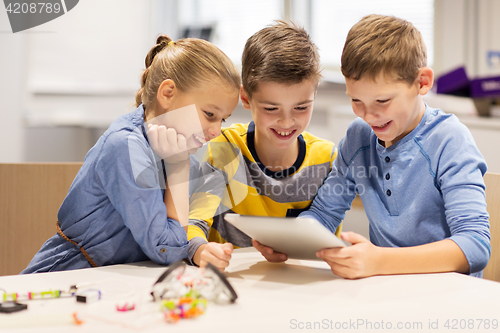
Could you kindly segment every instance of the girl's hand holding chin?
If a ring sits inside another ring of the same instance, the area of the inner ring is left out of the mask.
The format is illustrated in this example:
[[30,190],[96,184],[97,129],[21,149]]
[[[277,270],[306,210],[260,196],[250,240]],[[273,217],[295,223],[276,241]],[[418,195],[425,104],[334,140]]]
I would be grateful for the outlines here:
[[186,139],[182,134],[178,134],[174,128],[168,128],[163,125],[149,124],[148,127],[147,135],[150,145],[154,152],[164,160],[168,164],[176,164],[185,161],[189,159],[189,152],[188,152]]

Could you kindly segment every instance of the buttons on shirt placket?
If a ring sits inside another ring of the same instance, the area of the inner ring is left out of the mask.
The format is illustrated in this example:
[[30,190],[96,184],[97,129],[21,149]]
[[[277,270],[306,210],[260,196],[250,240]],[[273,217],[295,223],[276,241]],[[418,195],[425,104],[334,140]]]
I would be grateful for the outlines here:
[[384,160],[387,166],[384,168],[383,183],[383,187],[385,190],[385,194],[388,201],[388,206],[389,212],[391,216],[395,216],[399,215],[397,204],[394,197],[391,189],[392,187],[392,178],[393,178],[391,174],[394,170],[394,165],[390,165],[391,159],[389,156],[385,156]]
[[[387,196],[391,196],[392,193],[390,189],[387,189],[386,194]],[[390,180],[390,173],[386,173],[385,178],[386,180]],[[390,162],[390,158],[391,157],[387,156],[386,155],[385,160],[388,164]]]
[[[387,189],[386,194],[387,196],[391,196],[392,193],[390,189]],[[390,172],[386,173],[385,178],[386,180],[390,180],[390,173],[388,173]],[[387,156],[385,160],[387,161],[385,162],[390,162],[390,158]]]

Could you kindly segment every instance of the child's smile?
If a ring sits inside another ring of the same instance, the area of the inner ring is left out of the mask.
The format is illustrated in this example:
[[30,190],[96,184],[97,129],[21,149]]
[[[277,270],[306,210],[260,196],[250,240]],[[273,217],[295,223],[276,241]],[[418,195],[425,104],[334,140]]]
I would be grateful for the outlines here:
[[294,84],[286,84],[274,82],[263,82],[259,84],[259,88],[253,95],[246,107],[251,109],[256,130],[256,144],[258,152],[268,151],[272,154],[276,154],[276,149],[283,150],[291,149],[296,149],[297,138],[306,128],[310,122],[316,90],[316,85],[313,80],[306,80],[302,82]]
[[379,75],[375,80],[366,77],[358,80],[346,79],[346,94],[351,97],[351,102],[354,113],[365,121],[369,125],[380,140],[384,142],[385,148],[394,144],[413,130],[419,123],[425,111],[425,105],[422,100],[421,95],[427,94],[428,89],[421,85],[421,80],[428,79],[426,72],[427,68],[423,68],[420,72],[414,84],[410,86],[408,83],[389,78],[383,75]]
[[375,133],[381,133],[386,131],[389,130],[390,125],[392,124],[392,119],[391,121],[384,123],[386,124],[378,125],[371,125],[371,126]]
[[274,132],[278,139],[283,140],[287,140],[293,137],[297,131],[298,130],[292,129],[294,130],[281,130],[273,128],[270,129]]

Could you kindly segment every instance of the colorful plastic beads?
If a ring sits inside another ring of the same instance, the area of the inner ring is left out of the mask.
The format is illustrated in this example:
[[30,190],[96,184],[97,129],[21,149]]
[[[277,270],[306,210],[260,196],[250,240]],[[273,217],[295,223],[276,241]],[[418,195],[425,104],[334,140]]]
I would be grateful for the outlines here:
[[186,296],[176,299],[162,300],[162,310],[164,314],[166,321],[170,323],[175,323],[182,319],[186,319],[195,318],[204,313],[206,308],[207,300],[203,298],[195,298],[191,296],[191,291]]

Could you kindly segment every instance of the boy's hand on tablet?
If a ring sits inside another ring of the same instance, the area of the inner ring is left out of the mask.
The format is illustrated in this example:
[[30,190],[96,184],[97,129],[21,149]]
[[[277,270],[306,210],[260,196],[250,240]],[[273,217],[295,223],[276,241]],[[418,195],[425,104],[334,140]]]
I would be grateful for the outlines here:
[[265,257],[267,261],[272,262],[283,262],[287,260],[288,259],[285,253],[275,252],[272,248],[265,246],[261,244],[257,241],[253,239],[252,240],[252,245]]
[[209,242],[211,243],[201,245],[197,251],[201,251],[198,264],[196,258],[192,259],[201,267],[205,267],[209,263],[217,267],[219,270],[224,271],[229,264],[233,250],[233,245],[230,243],[219,244],[221,243]]
[[163,159],[165,160],[165,163],[172,164],[178,163],[189,159],[189,155],[187,147],[186,138],[182,135],[177,133],[174,128],[168,128],[164,125],[148,124],[148,129],[147,134],[149,143],[154,152]]
[[350,247],[324,249],[317,252],[317,256],[329,264],[333,273],[344,278],[353,279],[371,276],[379,274],[377,271],[378,264],[377,263],[379,247],[375,246],[366,238],[354,232],[344,232],[340,234],[342,239],[352,244]]

